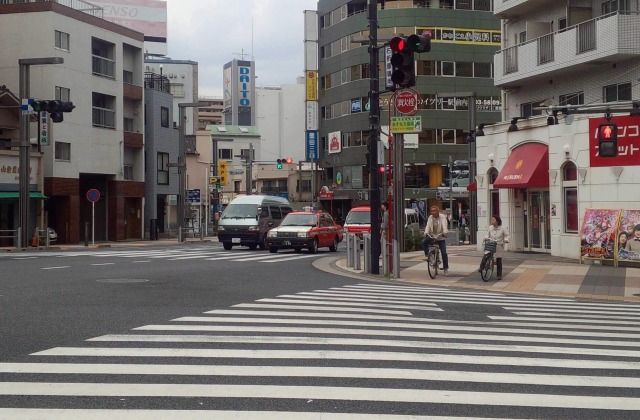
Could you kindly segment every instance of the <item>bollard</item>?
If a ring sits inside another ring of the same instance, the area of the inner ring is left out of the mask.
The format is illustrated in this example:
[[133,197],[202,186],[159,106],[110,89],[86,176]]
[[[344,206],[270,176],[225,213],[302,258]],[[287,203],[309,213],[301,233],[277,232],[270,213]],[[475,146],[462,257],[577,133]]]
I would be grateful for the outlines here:
[[18,249],[22,248],[21,239],[21,227],[18,227],[17,232],[16,244]]
[[382,272],[384,276],[388,275],[389,273],[389,266],[388,261],[389,263],[388,253],[389,251],[386,240],[383,238],[381,239],[382,245],[381,243],[382,255],[381,253],[382,261]]
[[361,257],[360,240],[357,236],[354,239],[354,251],[353,255],[354,261],[354,270],[361,270]]
[[369,234],[365,234],[363,235],[364,245],[364,272],[368,274],[371,273],[371,235]]
[[398,279],[400,278],[400,251],[399,247],[398,242],[395,238],[393,241],[393,273],[395,278]]
[[45,247],[48,248],[50,247],[50,242],[49,229],[48,226],[45,230]]
[[84,246],[87,247],[88,247],[89,243],[89,222],[85,222],[84,237]]
[[178,229],[178,242],[181,243],[183,242],[183,238],[182,240],[183,233],[181,225]]
[[158,239],[157,234],[157,219],[150,219],[150,221],[149,236],[151,241],[154,241]]
[[347,263],[347,267],[351,269],[354,265],[353,260],[353,239],[354,235],[350,233],[347,233],[346,243]]

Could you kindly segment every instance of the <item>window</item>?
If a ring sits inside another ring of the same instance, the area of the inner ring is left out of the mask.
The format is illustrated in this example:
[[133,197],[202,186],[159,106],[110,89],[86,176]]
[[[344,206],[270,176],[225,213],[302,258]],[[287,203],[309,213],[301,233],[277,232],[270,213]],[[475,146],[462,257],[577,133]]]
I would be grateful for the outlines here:
[[169,109],[166,107],[161,107],[161,126],[164,127],[168,128],[169,126]]
[[236,193],[240,193],[241,191],[241,181],[237,180],[235,180],[234,183],[234,192]]
[[455,62],[445,61],[444,61],[440,64],[442,65],[441,74],[443,76],[455,76]]
[[218,152],[218,159],[225,160],[232,160],[233,149],[219,149]]
[[531,102],[523,104],[521,104],[521,116],[525,118],[532,117],[530,116],[542,115],[543,110],[537,110],[533,109],[541,106],[541,101],[534,101],[536,102]]
[[311,192],[311,180],[301,180],[303,181],[298,181],[297,186],[296,192]]
[[459,77],[473,77],[473,63],[471,62],[458,62],[456,65],[456,75]]
[[578,207],[577,174],[577,167],[572,161],[564,165],[562,172],[563,179],[562,183],[563,189],[564,209],[563,213],[564,221],[564,229],[566,233],[578,233]]
[[93,74],[110,78],[115,79],[115,63],[114,59],[115,55],[115,44],[93,38],[92,41],[92,70]]
[[171,83],[169,87],[170,87],[170,92],[174,97],[183,98],[185,97],[184,84],[180,83],[181,84],[175,84]]
[[559,104],[560,106],[567,105],[580,105],[584,104],[584,92],[580,91],[582,92],[577,92],[569,94],[561,95],[559,97]]
[[245,149],[241,149],[241,155],[242,159],[247,160],[249,156],[251,150],[251,160],[255,160],[255,149]]
[[270,209],[272,219],[276,220],[280,220],[282,219],[282,215],[280,207],[274,207],[276,206],[268,208]]
[[94,92],[92,95],[92,120],[93,126],[105,128],[115,129],[115,97]]
[[496,168],[491,168],[488,173],[489,195],[489,216],[500,216],[500,201],[499,190],[493,188],[493,183],[497,180],[499,173]]
[[133,180],[133,165],[124,165],[124,180],[131,181]]
[[55,30],[55,47],[62,50],[69,51],[70,49],[70,35],[67,33]]
[[518,43],[520,43],[521,44],[526,42],[526,31],[525,31],[518,33]]
[[567,19],[565,16],[564,18],[560,18],[558,21],[558,26],[559,32],[563,32],[566,30],[567,26]]
[[607,14],[612,13],[619,11],[630,11],[629,6],[629,0],[610,0],[602,3],[601,8],[602,16]]
[[55,88],[55,99],[58,100],[65,102],[69,102],[71,101],[70,96],[70,90],[71,89],[57,86]]
[[70,147],[71,147],[70,143],[60,142],[56,141],[55,144],[55,159],[58,160],[66,161],[70,161]]
[[603,95],[605,102],[613,102],[620,101],[631,100],[631,83],[625,83],[621,84],[617,84],[605,86],[603,89]]
[[169,154],[167,153],[158,152],[157,157],[157,183],[160,185],[169,185]]
[[491,78],[492,76],[492,63],[474,63],[474,77],[479,78]]

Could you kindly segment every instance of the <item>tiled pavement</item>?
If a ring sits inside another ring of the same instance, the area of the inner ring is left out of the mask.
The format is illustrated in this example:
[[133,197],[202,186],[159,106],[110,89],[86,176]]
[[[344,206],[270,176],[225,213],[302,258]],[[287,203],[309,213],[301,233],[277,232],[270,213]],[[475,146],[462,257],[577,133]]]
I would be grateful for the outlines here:
[[[501,281],[494,280],[484,283],[477,271],[482,254],[476,250],[474,246],[448,247],[450,263],[449,275],[445,277],[440,274],[433,280],[427,275],[427,266],[422,252],[402,253],[401,261],[400,281],[433,285],[447,285],[457,287],[498,291],[585,298],[633,301],[640,301],[640,268],[631,268],[595,265],[589,262],[581,265],[578,261],[541,254],[507,252],[504,259],[503,277]],[[346,260],[340,260],[335,263],[337,268],[354,272],[346,267]]]

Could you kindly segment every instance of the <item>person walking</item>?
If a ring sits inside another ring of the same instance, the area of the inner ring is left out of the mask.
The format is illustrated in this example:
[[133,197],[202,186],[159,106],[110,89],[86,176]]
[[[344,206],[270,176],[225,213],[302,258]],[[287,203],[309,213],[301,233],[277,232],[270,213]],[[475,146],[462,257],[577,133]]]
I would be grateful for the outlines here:
[[[502,280],[502,260],[504,253],[504,244],[509,243],[509,235],[507,229],[502,226],[502,220],[498,215],[492,217],[490,226],[485,237],[487,239],[497,242],[496,252],[493,254],[496,260],[497,274],[497,280]],[[485,259],[483,258],[478,272],[480,272],[484,269]]]
[[426,258],[429,250],[429,246],[435,241],[439,247],[442,256],[444,273],[445,278],[448,274],[449,265],[448,262],[448,257],[445,239],[448,234],[448,223],[446,215],[440,213],[438,206],[432,206],[430,210],[431,214],[428,219],[427,222],[424,235],[425,237],[422,243],[423,250]]
[[386,239],[389,226],[388,215],[388,203],[386,202],[381,203],[382,219],[380,227],[381,237],[382,239]]

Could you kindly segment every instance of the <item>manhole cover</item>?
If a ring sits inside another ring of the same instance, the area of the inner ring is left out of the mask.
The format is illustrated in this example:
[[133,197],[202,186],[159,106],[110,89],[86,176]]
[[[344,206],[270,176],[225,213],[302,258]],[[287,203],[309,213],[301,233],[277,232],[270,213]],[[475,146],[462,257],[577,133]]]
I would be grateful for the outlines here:
[[150,280],[144,279],[139,279],[125,278],[121,278],[119,279],[103,279],[97,280],[97,282],[110,283],[140,283],[147,282]]

